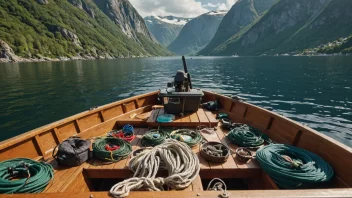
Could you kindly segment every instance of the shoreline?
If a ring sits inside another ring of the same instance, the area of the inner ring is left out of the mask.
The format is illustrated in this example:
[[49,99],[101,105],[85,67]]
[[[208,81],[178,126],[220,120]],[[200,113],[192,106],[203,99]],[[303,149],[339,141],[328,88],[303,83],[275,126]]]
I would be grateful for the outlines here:
[[[29,62],[27,63],[40,62],[59,62],[81,60],[103,60],[124,59],[138,58],[157,57],[174,57],[178,55],[173,55],[175,56],[137,56],[123,57],[101,56],[97,57],[89,56],[81,57],[83,56],[69,57],[49,58],[50,57],[32,58],[25,58],[17,56],[15,60],[14,60],[7,58],[0,58],[0,63],[24,63]],[[314,55],[267,55],[245,56],[239,56],[235,58],[246,57],[348,57],[352,56],[352,54],[318,54]],[[192,57],[234,57],[232,56],[189,56]]]

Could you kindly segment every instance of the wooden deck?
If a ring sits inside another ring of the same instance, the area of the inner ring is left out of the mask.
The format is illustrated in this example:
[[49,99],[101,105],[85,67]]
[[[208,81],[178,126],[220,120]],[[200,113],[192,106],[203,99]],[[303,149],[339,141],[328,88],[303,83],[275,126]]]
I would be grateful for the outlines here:
[[197,112],[193,113],[186,114],[183,116],[176,116],[174,121],[170,123],[157,123],[157,117],[165,113],[163,108],[157,108],[150,111],[151,112],[146,112],[142,114],[138,115],[127,116],[121,118],[117,120],[118,125],[133,124],[131,125],[137,126],[156,127],[160,126],[171,127],[196,127],[202,125],[208,126],[209,127],[213,127],[217,126],[218,122],[215,117],[216,117],[212,112],[199,108]]
[[[74,182],[75,178],[82,177],[82,173],[87,178],[93,179],[100,178],[108,179],[109,178],[119,178],[124,179],[132,176],[133,172],[128,169],[128,163],[132,156],[129,157],[116,163],[108,164],[97,159],[94,159],[87,162],[78,167],[68,169],[58,166],[56,160],[51,160],[49,161],[53,166],[55,170],[54,182],[49,186],[45,192],[65,192],[72,185],[69,181]],[[202,158],[199,153],[200,145],[191,149],[199,156],[199,158],[201,167],[200,176],[190,187],[184,190],[201,189],[200,177],[203,179],[211,179],[215,177],[224,178],[253,178],[260,177],[261,170],[256,160],[251,160],[247,163],[242,163],[238,161],[234,153],[232,155],[228,160],[228,161],[222,164],[209,162]],[[228,131],[223,131],[219,125],[217,127],[216,133],[212,135],[205,135],[205,139],[209,141],[214,141],[223,143],[233,149],[233,152],[236,148],[237,147],[229,143],[225,136]],[[141,144],[141,140],[143,136],[148,129],[146,128],[135,128],[136,138],[131,142],[133,150],[134,151],[142,147]],[[164,176],[168,173],[164,171],[160,171],[160,175]],[[82,192],[89,191],[88,187],[84,188],[81,188]]]

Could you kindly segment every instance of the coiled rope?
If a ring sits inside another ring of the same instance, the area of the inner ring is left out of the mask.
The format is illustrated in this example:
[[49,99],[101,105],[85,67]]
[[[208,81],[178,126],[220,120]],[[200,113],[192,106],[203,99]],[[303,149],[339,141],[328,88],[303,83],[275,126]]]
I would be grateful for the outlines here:
[[93,152],[94,156],[100,159],[105,161],[116,162],[126,158],[132,151],[132,149],[131,144],[125,141],[120,139],[112,138],[106,137],[108,138],[101,138],[96,140],[93,144]]
[[152,146],[156,146],[161,144],[165,141],[168,136],[168,134],[167,133],[162,131],[163,130],[156,129],[152,129],[148,131],[147,131],[145,135],[143,137],[141,141],[142,146],[147,147]]
[[[128,179],[116,184],[111,188],[110,193],[113,197],[124,197],[128,196],[130,191],[143,188],[152,191],[160,191],[164,190],[163,186],[165,185],[173,189],[183,189],[189,186],[199,174],[200,169],[199,160],[196,154],[185,144],[176,140],[168,139],[166,142],[155,147],[149,151],[143,152],[130,160],[129,167],[134,173],[133,178]],[[160,177],[155,178],[160,166],[161,162],[164,162],[165,166],[168,171],[168,177],[164,178]]]
[[173,130],[175,131],[171,132],[170,137],[177,140],[185,143],[189,146],[191,147],[195,147],[197,145],[202,141],[202,137],[200,133],[189,129],[179,129],[177,130]]
[[0,163],[0,194],[25,193],[38,193],[42,192],[53,178],[54,176],[53,170],[52,166],[43,162],[38,162],[30,159],[24,158],[18,158],[1,162]]
[[232,143],[242,147],[257,147],[263,144],[264,144],[265,140],[269,141],[267,142],[271,142],[271,141],[267,136],[263,134],[258,130],[250,126],[246,125],[243,125],[236,127],[230,131],[230,133],[226,136]]
[[136,136],[134,134],[134,129],[132,125],[125,125],[122,130],[113,130],[109,132],[108,132],[107,136],[109,137],[113,137],[121,139],[126,141],[131,142],[135,139]]
[[256,154],[256,158],[260,165],[267,174],[281,187],[286,189],[305,188],[309,188],[314,187],[319,184],[328,181],[333,178],[334,172],[331,166],[321,158],[315,154],[310,152],[303,149],[292,146],[280,144],[272,144],[262,148],[258,150]]

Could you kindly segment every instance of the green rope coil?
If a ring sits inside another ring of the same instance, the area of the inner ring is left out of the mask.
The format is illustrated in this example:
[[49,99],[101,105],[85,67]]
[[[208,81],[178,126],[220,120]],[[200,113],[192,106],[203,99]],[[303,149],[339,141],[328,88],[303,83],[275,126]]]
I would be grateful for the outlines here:
[[202,140],[202,136],[198,132],[188,129],[179,129],[174,131],[173,131],[170,135],[172,139],[175,139],[182,142],[186,143],[188,146],[193,147],[194,147],[199,144]]
[[334,175],[334,172],[331,166],[320,157],[315,154],[310,152],[303,149],[292,146],[280,144],[272,144],[262,148],[258,150],[256,154],[256,158],[263,170],[276,182],[279,187],[287,189],[306,188],[311,188],[317,186],[317,185],[331,180]]
[[[93,147],[93,152],[94,156],[100,159],[105,161],[116,162],[126,158],[132,151],[132,147],[131,144],[121,139],[113,138],[107,137],[109,138],[104,138],[98,139],[94,142]],[[119,149],[112,151],[107,151],[106,149],[106,145],[115,145],[120,147]]]
[[147,132],[143,137],[141,141],[142,146],[147,147],[151,146],[152,147],[156,146],[163,143],[166,139],[168,136],[168,134],[167,133],[157,129],[153,129],[148,131]]
[[229,134],[226,136],[232,143],[242,147],[257,147],[265,143],[265,139],[269,139],[268,138],[264,138],[264,134],[263,134],[258,130],[254,128],[247,125],[242,125],[240,126],[235,128],[231,130]]
[[30,159],[24,158],[16,158],[14,159],[0,162],[0,194],[29,193],[39,193],[43,191],[54,177],[54,174],[52,166],[44,162],[38,162]]

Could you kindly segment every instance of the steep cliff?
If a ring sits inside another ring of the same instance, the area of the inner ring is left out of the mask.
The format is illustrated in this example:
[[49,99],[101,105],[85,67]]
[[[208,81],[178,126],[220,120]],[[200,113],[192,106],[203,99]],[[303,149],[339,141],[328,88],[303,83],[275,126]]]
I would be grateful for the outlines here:
[[273,54],[290,52],[304,49],[312,47],[350,35],[352,31],[352,1],[346,0],[281,0],[271,8],[265,15],[253,22],[219,46],[212,50],[206,55],[229,55],[233,54],[248,55]]
[[[28,58],[49,57],[53,58],[62,57],[103,58],[133,56],[149,56],[170,55],[171,53],[166,50],[159,44],[153,41],[142,19],[133,23],[134,18],[130,18],[122,23],[133,24],[136,30],[134,34],[139,41],[128,37],[119,26],[114,23],[106,14],[101,11],[94,1],[90,0],[65,0],[61,1],[43,0],[18,0],[16,1],[0,1],[0,18],[5,20],[0,20],[0,39],[7,43],[17,56]],[[131,16],[140,17],[133,7],[126,5],[124,12]],[[147,31],[138,31],[138,26]]]
[[148,29],[143,19],[132,5],[128,0],[93,0],[103,12],[121,28],[125,35],[134,40],[140,42],[141,37],[145,37],[151,41],[156,42],[155,38],[151,34]]
[[198,53],[203,54],[207,54],[217,47],[244,28],[253,22],[257,19],[267,10],[275,3],[279,0],[238,0],[232,7],[229,11],[224,17],[214,37],[208,45]]
[[205,47],[211,40],[214,36],[218,28],[221,21],[227,12],[228,11],[213,11],[208,13],[201,15],[193,19],[186,24],[181,31],[178,36],[168,47],[169,50],[177,54],[184,55],[190,54],[194,54]]
[[188,18],[184,18],[172,16],[164,16],[166,17],[158,16],[149,16],[144,18],[146,24],[149,30],[152,34],[157,40],[160,44],[166,47],[175,40],[186,23],[187,23],[192,19]]

